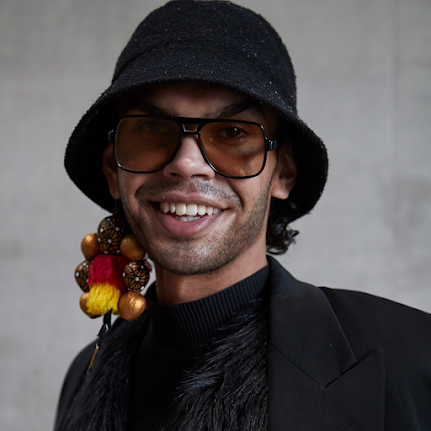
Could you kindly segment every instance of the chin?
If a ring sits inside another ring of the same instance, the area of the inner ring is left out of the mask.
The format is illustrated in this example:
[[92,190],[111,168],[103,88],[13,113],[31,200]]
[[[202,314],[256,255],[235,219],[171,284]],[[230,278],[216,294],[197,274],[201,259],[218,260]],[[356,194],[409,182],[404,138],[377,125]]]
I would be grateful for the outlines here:
[[196,246],[195,241],[183,240],[176,247],[162,247],[158,246],[153,243],[147,245],[147,251],[149,256],[153,262],[170,273],[187,276],[205,274],[213,272],[227,265],[237,258],[243,250],[237,247],[233,248],[231,244],[220,244],[209,246],[207,244],[203,247]]

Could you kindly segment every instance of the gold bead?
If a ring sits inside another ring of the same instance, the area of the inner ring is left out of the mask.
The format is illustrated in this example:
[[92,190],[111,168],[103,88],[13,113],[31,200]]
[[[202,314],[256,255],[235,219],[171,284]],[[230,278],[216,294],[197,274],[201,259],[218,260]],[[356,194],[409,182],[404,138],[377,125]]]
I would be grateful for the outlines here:
[[95,315],[89,312],[88,311],[86,304],[89,294],[89,292],[85,292],[81,295],[80,300],[80,307],[83,312],[88,316],[91,318],[100,317],[97,315]]
[[145,251],[134,235],[130,234],[125,236],[121,242],[120,247],[121,254],[130,261],[135,261],[143,259],[144,255],[145,255]]
[[84,292],[88,292],[90,288],[89,287],[88,282],[89,272],[91,264],[90,260],[85,260],[78,265],[75,270],[75,279],[77,283]]
[[130,321],[134,320],[141,315],[144,311],[146,307],[146,299],[140,293],[134,292],[126,292],[121,295],[119,302],[119,308],[120,316],[124,319]]
[[97,237],[98,236],[94,233],[91,234],[87,234],[83,239],[81,243],[81,249],[84,256],[87,260],[91,260],[97,255],[101,253]]

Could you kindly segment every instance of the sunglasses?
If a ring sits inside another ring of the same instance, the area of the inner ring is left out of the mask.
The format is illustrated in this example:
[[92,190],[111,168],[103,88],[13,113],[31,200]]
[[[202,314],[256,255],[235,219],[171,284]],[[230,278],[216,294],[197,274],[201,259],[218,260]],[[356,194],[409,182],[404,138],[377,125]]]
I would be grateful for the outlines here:
[[[116,162],[118,167],[126,171],[137,173],[153,173],[161,170],[172,161],[181,145],[183,135],[197,135],[199,148],[207,164],[217,173],[225,177],[239,179],[249,178],[259,175],[265,167],[267,152],[278,148],[282,143],[278,140],[271,140],[267,138],[264,128],[261,124],[255,122],[219,119],[208,119],[173,117],[151,115],[127,115],[120,119],[115,130],[111,130],[108,135],[109,140],[113,142]],[[197,125],[196,130],[189,130],[186,126]]]

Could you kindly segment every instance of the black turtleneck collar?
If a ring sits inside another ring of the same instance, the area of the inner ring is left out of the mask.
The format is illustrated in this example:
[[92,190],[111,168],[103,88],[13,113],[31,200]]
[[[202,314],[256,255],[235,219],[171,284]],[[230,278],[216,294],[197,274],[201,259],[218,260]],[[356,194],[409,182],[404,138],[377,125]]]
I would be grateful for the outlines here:
[[149,287],[146,295],[148,307],[151,317],[151,322],[147,337],[148,344],[153,348],[167,350],[186,350],[215,336],[219,330],[229,324],[236,314],[246,308],[250,301],[262,297],[269,272],[268,265],[249,277],[230,287],[210,296],[191,302],[172,305],[162,305],[157,303],[155,284]]

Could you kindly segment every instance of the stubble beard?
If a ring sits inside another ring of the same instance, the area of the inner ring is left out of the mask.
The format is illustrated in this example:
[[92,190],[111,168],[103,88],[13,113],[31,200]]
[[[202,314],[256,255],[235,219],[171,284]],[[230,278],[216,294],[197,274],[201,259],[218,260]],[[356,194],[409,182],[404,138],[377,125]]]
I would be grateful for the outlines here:
[[162,268],[176,275],[196,275],[210,273],[226,265],[234,260],[239,256],[255,242],[266,227],[267,213],[269,202],[270,183],[266,191],[259,196],[254,208],[244,222],[230,227],[218,235],[214,235],[210,238],[195,238],[173,237],[170,245],[161,244],[151,232],[143,215],[139,213],[135,214],[131,211],[126,199],[122,199],[123,208],[130,227],[137,238],[147,252],[150,259]]

